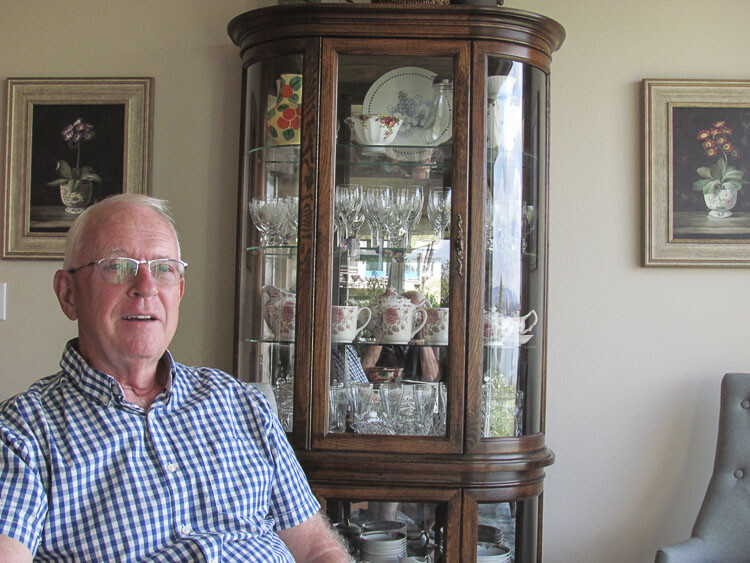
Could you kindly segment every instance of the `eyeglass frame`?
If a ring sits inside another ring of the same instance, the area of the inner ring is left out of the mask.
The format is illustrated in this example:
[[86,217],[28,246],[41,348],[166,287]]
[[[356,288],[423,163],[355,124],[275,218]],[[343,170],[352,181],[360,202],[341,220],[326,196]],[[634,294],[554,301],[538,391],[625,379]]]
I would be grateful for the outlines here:
[[[150,275],[154,277],[154,281],[159,285],[178,285],[184,278],[184,273],[188,266],[188,263],[178,259],[170,258],[158,258],[150,260],[139,260],[128,257],[113,256],[115,257],[106,257],[96,260],[83,265],[66,270],[67,273],[73,274],[84,268],[92,266],[97,266],[103,262],[109,260],[126,260],[136,263],[136,269],[132,276],[128,276],[124,282],[120,283],[115,283],[109,282],[102,277],[101,271],[100,276],[104,282],[113,285],[124,285],[129,280],[135,279],[137,277],[141,264],[146,264]],[[183,267],[182,274],[178,282],[174,284],[165,284],[158,282],[151,271],[151,264],[155,262],[168,261],[179,262]]]

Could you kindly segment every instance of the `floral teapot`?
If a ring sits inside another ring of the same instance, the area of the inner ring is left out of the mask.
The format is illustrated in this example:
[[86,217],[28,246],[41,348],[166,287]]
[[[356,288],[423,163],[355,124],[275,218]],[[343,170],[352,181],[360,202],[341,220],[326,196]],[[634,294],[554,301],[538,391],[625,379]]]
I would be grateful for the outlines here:
[[415,291],[410,291],[400,295],[394,288],[388,287],[384,293],[372,302],[371,306],[372,314],[372,319],[368,327],[373,336],[380,341],[387,331],[386,326],[389,323],[384,320],[384,316],[392,315],[394,311],[402,311],[406,316],[413,317],[417,314],[417,317],[424,316],[424,308],[425,298],[419,293]]
[[296,316],[296,294],[288,292],[271,285],[265,285],[260,289],[267,297],[262,307],[263,317],[269,329],[275,337],[284,340],[294,340]]

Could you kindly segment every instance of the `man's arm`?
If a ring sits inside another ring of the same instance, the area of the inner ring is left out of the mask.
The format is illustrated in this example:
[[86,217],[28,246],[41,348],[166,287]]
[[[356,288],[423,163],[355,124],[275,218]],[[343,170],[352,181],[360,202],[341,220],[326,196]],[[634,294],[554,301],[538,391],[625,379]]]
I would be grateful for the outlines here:
[[318,513],[299,525],[276,532],[289,549],[296,561],[308,563],[318,562],[323,563],[348,563],[352,561],[337,535],[330,527],[325,517]]
[[0,560],[4,563],[24,563],[31,562],[33,558],[31,551],[22,543],[17,540],[5,535],[0,534]]

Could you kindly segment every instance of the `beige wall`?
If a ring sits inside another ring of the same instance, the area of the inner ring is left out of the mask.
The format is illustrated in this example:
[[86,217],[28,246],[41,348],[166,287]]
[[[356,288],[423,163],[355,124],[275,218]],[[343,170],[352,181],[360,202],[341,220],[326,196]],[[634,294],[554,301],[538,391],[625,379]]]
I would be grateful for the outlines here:
[[[719,381],[723,372],[750,370],[750,354],[745,320],[750,314],[747,270],[705,269],[644,269],[639,266],[641,196],[639,82],[643,78],[747,78],[750,35],[734,25],[750,16],[746,0],[687,1],[507,0],[506,5],[541,12],[563,23],[569,37],[554,58],[552,84],[551,237],[547,438],[558,458],[549,470],[545,496],[544,559],[557,563],[650,561],[659,544],[679,541],[688,535],[710,475],[716,431]],[[155,76],[154,195],[170,199],[182,230],[185,259],[191,263],[181,325],[172,347],[179,360],[231,369],[234,242],[240,78],[239,54],[226,35],[226,24],[233,15],[260,5],[249,0],[122,0],[114,3],[97,0],[0,0],[0,77]],[[35,379],[55,371],[64,341],[76,332],[58,309],[50,284],[58,262],[0,260],[0,282],[8,282],[8,320],[0,322],[0,397],[21,391]]]

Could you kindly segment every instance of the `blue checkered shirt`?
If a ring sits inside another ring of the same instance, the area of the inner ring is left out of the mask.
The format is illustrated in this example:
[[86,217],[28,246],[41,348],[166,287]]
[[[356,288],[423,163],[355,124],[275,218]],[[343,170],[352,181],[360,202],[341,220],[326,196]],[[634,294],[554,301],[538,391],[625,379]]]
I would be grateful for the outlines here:
[[28,391],[0,404],[0,532],[24,543],[39,561],[177,561],[294,562],[293,558],[274,530],[290,528],[311,517],[320,509],[278,421],[262,393],[220,371],[179,365],[167,351],[163,360],[169,362],[172,372],[167,386],[147,411],[126,401],[117,380],[91,368],[75,349],[75,341],[70,341],[61,360],[61,372],[36,382]]

